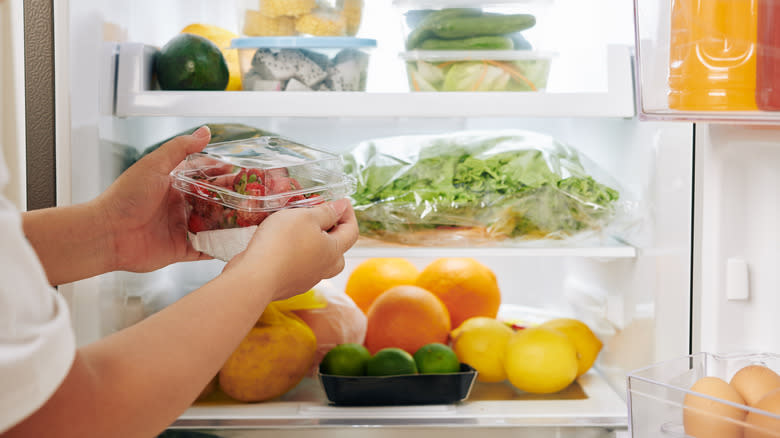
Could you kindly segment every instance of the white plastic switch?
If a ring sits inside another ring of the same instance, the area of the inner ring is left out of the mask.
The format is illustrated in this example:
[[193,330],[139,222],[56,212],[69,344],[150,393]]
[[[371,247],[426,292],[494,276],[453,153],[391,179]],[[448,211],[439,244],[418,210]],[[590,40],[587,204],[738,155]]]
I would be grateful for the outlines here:
[[727,258],[726,281],[726,298],[731,301],[735,301],[740,300],[744,301],[749,299],[749,285],[748,266],[745,260],[740,258]]

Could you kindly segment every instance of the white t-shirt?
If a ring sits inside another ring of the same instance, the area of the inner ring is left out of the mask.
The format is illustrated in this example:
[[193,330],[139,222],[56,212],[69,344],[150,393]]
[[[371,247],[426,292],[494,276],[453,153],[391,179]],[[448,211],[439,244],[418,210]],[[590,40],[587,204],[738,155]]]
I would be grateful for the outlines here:
[[[20,212],[5,198],[0,194],[0,433],[10,428],[40,408],[61,384],[70,369],[75,353],[74,335],[65,301],[49,283],[37,256],[23,234]],[[6,185],[8,176],[4,161],[0,153],[0,189]]]

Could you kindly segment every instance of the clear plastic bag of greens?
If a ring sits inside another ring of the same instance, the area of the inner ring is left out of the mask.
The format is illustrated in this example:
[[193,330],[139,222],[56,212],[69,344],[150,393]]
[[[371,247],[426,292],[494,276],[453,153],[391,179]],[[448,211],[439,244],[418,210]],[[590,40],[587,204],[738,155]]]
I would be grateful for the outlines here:
[[543,134],[514,130],[485,132],[473,131],[436,135],[390,137],[365,141],[344,155],[346,172],[357,179],[358,187],[352,198],[362,237],[409,245],[513,245],[543,241],[544,245],[593,239],[603,242],[624,227],[635,203],[628,201],[616,182],[575,149]]

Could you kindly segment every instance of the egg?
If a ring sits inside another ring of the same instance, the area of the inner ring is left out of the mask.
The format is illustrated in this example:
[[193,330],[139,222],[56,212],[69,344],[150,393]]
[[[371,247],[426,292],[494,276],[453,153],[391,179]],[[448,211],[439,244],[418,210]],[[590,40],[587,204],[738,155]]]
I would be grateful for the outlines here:
[[780,388],[780,376],[771,369],[765,366],[759,365],[749,365],[739,370],[732,378],[730,383],[742,397],[748,405],[752,407],[768,393],[777,388]]
[[746,418],[745,434],[745,438],[780,438],[780,387],[767,394],[760,400],[756,403],[755,408],[768,412],[777,416],[776,418],[754,412],[749,412]]
[[[746,416],[747,411],[723,403],[689,393],[684,398],[683,422],[685,433],[689,436],[697,438],[742,438],[743,434],[742,425],[733,421],[741,422]],[[744,405],[744,400],[735,389],[724,380],[717,377],[702,377],[689,390],[698,393],[737,404]]]

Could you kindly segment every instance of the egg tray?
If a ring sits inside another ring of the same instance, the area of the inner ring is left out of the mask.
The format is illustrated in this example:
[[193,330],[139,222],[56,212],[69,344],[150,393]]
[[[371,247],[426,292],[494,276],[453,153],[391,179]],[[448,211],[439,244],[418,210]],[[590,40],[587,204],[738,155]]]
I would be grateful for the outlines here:
[[707,423],[724,424],[727,430],[717,434],[718,438],[728,438],[732,431],[740,437],[743,430],[759,433],[763,432],[768,434],[756,436],[780,437],[780,430],[766,430],[761,426],[729,418],[723,414],[734,408],[751,413],[758,414],[767,421],[776,421],[780,425],[780,413],[774,413],[691,391],[691,387],[703,377],[717,377],[727,382],[741,369],[749,365],[763,365],[780,374],[780,354],[770,353],[726,354],[699,353],[658,363],[629,373],[627,383],[629,414],[629,428],[632,438],[687,437],[683,418],[686,408],[685,399],[687,394],[707,399],[711,411],[701,414]]
[[341,376],[317,373],[330,404],[346,406],[365,406],[439,404],[447,404],[459,402],[468,398],[477,376],[477,371],[469,365],[461,363],[459,372],[443,374],[422,374],[387,376]]

